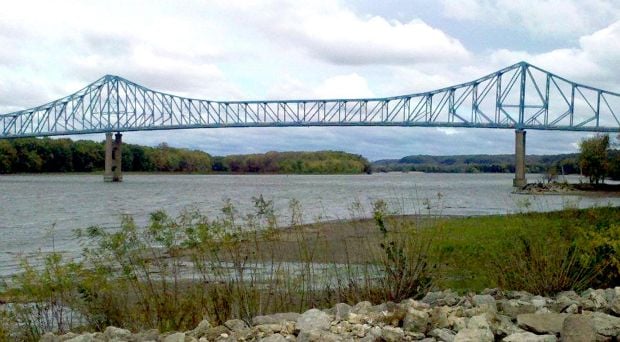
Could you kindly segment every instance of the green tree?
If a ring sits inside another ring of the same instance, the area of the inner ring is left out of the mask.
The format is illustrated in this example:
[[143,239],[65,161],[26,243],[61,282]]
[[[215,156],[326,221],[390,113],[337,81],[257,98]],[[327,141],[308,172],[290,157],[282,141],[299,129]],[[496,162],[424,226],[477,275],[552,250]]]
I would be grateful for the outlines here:
[[579,164],[584,175],[588,176],[591,184],[598,184],[603,181],[607,174],[609,166],[608,158],[609,140],[609,135],[599,135],[591,138],[582,140],[580,144],[580,149]]
[[6,140],[0,140],[0,174],[14,172],[15,165],[18,159],[17,152],[16,150],[10,142]]

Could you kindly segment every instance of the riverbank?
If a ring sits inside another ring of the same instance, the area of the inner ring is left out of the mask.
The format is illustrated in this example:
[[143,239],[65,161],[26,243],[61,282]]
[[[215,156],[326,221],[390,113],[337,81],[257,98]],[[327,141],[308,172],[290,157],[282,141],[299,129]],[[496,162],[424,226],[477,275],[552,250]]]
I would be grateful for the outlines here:
[[427,293],[420,300],[406,299],[399,303],[387,302],[375,305],[366,301],[351,305],[342,302],[322,310],[314,308],[301,313],[290,312],[256,316],[246,321],[237,319],[229,320],[221,324],[214,323],[207,318],[192,329],[184,332],[170,332],[164,333],[154,330],[133,333],[128,330],[109,326],[101,332],[62,335],[46,334],[40,340],[44,342],[75,341],[157,341],[172,342],[215,341],[261,341],[265,342],[296,341],[441,341],[460,342],[467,341],[490,342],[494,341],[519,342],[541,341],[550,342],[561,340],[566,342],[599,341],[614,340],[620,338],[620,286],[613,289],[588,290],[579,294],[573,291],[562,292],[550,297],[537,296],[521,291],[504,291],[497,289],[488,289],[478,294],[472,293],[462,296],[451,290]]
[[272,203],[256,198],[255,212],[241,215],[231,205],[223,208],[221,217],[209,219],[194,210],[173,218],[160,211],[152,213],[150,222],[142,228],[127,216],[118,232],[93,227],[80,231],[80,245],[86,247],[80,260],[64,260],[60,254],[46,254],[42,267],[32,267],[24,260],[22,272],[13,277],[0,296],[11,304],[0,308],[0,329],[20,328],[25,340],[35,340],[47,331],[104,331],[109,324],[133,331],[156,329],[163,332],[192,330],[207,315],[211,325],[222,325],[231,320],[251,322],[253,317],[281,312],[304,312],[311,308],[327,308],[339,303],[354,304],[365,301],[375,304],[420,299],[429,291],[451,289],[459,293],[479,292],[486,288],[518,289],[537,295],[549,295],[568,290],[582,291],[589,287],[612,287],[620,284],[618,277],[617,231],[620,221],[620,209],[609,207],[582,210],[572,209],[549,213],[533,213],[476,217],[445,218],[428,214],[412,216],[394,216],[385,202],[377,201],[373,207],[373,219],[338,221],[316,224],[301,224],[294,209],[290,228],[279,227],[274,220]]
[[539,182],[537,183],[530,183],[522,188],[515,191],[515,193],[523,194],[546,195],[567,195],[580,196],[603,197],[620,197],[620,184],[600,184],[578,183],[556,182],[549,182],[547,183]]

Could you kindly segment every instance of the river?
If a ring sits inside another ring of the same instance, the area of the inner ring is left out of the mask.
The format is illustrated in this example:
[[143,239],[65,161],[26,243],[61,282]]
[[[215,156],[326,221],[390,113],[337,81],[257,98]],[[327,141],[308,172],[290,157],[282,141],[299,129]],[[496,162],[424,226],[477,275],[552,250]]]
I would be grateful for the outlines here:
[[[250,210],[252,197],[261,195],[272,201],[283,224],[287,221],[289,200],[296,199],[301,203],[305,222],[350,218],[352,204],[357,201],[368,211],[372,202],[378,199],[386,200],[395,209],[403,213],[427,212],[427,204],[431,203],[431,211],[445,215],[480,215],[513,213],[520,211],[548,211],[570,206],[586,207],[594,205],[620,205],[620,198],[569,196],[536,196],[511,194],[513,174],[435,174],[413,173],[381,173],[369,175],[155,175],[125,174],[124,183],[103,183],[101,175],[16,175],[0,176],[0,275],[16,271],[18,257],[41,251],[57,250],[74,254],[79,251],[79,245],[73,237],[73,229],[97,225],[109,228],[118,227],[122,214],[132,214],[138,223],[145,223],[151,211],[162,209],[173,215],[188,207],[194,207],[212,216],[219,214],[225,199],[231,199],[241,214]],[[527,175],[530,181],[541,179],[541,175]],[[577,176],[569,178],[572,183],[580,181]]]

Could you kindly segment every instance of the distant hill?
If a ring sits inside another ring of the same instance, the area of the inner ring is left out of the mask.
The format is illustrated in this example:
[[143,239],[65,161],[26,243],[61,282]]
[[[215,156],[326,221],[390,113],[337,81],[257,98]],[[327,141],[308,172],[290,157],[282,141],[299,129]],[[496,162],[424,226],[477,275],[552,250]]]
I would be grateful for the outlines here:
[[[398,159],[390,159],[378,160],[371,163],[372,171],[377,172],[402,171],[442,172],[447,173],[475,173],[479,172],[494,173],[511,173],[515,171],[514,155],[505,154],[503,155],[451,155],[447,156],[413,155]],[[537,173],[541,173],[553,166],[557,166],[559,173],[570,174],[579,173],[578,158],[578,153],[572,154],[544,155],[530,155],[526,157],[526,163],[528,172]]]

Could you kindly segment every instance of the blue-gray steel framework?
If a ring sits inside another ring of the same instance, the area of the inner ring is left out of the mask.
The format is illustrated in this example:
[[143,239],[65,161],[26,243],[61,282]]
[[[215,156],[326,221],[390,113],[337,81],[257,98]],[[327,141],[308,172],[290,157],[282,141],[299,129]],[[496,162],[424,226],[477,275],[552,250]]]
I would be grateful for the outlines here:
[[576,83],[524,62],[521,62],[470,82],[428,92],[383,98],[255,101],[214,101],[186,98],[152,90],[117,76],[105,76],[74,94],[38,107],[0,115],[0,138],[97,133],[101,132],[230,127],[329,126],[395,126],[462,127],[608,132],[620,132],[620,94]]

